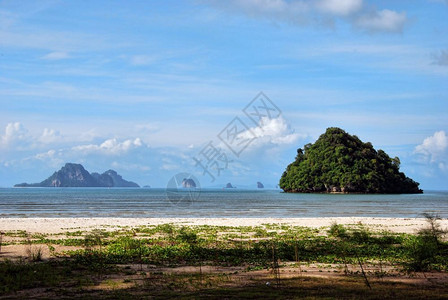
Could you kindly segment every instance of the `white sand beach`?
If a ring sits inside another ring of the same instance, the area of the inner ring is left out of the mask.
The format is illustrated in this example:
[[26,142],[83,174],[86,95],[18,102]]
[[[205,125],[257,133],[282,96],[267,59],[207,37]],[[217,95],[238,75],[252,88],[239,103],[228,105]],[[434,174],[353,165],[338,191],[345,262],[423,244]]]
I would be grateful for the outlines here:
[[[100,229],[115,230],[121,227],[133,227],[164,224],[169,223],[179,225],[205,225],[228,226],[256,226],[264,224],[283,224],[295,226],[302,226],[314,228],[329,226],[334,223],[347,225],[352,224],[362,224],[373,230],[389,230],[393,232],[414,233],[419,229],[427,225],[425,218],[391,218],[369,217],[329,217],[327,218],[0,218],[0,231],[24,230],[28,232],[34,232],[54,234],[70,231]],[[444,228],[448,228],[448,219],[444,219],[439,222]]]

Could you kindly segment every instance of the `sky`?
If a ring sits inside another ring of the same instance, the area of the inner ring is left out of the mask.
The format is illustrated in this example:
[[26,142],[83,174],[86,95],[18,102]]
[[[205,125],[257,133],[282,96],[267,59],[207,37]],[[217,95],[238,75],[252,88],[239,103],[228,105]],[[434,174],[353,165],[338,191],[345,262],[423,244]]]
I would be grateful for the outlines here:
[[238,187],[256,187],[257,180],[269,187],[275,187],[287,165],[294,160],[297,148],[314,141],[329,127],[339,127],[401,160],[401,170],[428,190],[448,190],[448,0],[399,0],[389,1],[349,0],[256,0],[116,1],[0,0],[0,187],[8,187],[20,182],[40,182],[68,162],[81,163],[89,172],[102,172],[113,168],[126,179],[154,187],[165,187],[172,176],[182,172],[194,174],[203,187],[219,187],[229,182]]

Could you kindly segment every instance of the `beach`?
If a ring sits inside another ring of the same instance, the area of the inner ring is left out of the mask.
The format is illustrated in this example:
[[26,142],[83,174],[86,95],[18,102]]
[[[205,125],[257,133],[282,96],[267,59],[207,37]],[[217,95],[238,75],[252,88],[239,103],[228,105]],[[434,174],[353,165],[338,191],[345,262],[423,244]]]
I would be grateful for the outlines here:
[[[313,228],[328,227],[335,223],[345,225],[364,225],[373,231],[378,230],[387,230],[392,232],[409,233],[414,233],[427,224],[425,218],[392,218],[370,217],[323,217],[319,218],[0,218],[0,230],[4,232],[22,230],[32,233],[43,233],[54,234],[80,230],[87,231],[95,229],[115,230],[124,227],[133,227],[157,225],[163,224],[186,225],[200,225],[223,226],[237,227],[246,226],[259,226],[265,224],[280,224],[294,226],[300,226]],[[448,219],[443,219],[439,221],[442,227],[448,227]]]
[[[62,295],[77,296],[81,294],[99,298],[112,294],[117,298],[127,295],[164,297],[168,294],[178,297],[188,292],[193,298],[216,290],[240,298],[242,289],[253,298],[260,298],[269,293],[274,293],[275,298],[291,298],[298,291],[304,291],[311,296],[321,295],[332,298],[346,298],[347,293],[363,298],[408,298],[416,295],[420,298],[431,299],[448,297],[446,265],[446,256],[432,254],[423,258],[429,259],[435,271],[421,264],[420,255],[415,255],[415,249],[433,249],[433,237],[421,244],[417,238],[418,230],[429,227],[425,218],[344,217],[290,218],[98,218],[0,218],[0,273],[11,288],[6,294],[24,298],[58,298]],[[444,228],[448,228],[448,218],[437,222]],[[439,245],[445,245],[444,238],[440,236]],[[31,278],[25,282],[21,278]]]

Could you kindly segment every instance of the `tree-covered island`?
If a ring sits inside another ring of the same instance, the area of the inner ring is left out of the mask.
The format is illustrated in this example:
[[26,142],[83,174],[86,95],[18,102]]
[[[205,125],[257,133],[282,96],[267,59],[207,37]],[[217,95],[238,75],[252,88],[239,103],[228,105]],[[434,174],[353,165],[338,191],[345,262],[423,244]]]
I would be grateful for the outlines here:
[[294,162],[288,165],[280,180],[280,188],[286,192],[309,193],[382,193],[386,194],[411,193],[422,193],[418,183],[399,171],[400,161],[398,157],[391,158],[382,150],[375,150],[370,142],[364,143],[355,135],[350,135],[340,128],[332,127],[327,129],[325,133],[321,135],[315,143],[305,145],[303,149],[299,148]]

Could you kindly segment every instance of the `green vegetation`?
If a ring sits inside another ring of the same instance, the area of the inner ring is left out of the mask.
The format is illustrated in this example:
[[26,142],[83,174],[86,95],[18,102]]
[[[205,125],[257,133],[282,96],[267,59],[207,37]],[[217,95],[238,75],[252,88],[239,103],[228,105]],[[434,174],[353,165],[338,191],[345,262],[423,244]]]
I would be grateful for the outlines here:
[[407,248],[409,249],[408,253],[409,261],[407,264],[409,269],[416,271],[427,271],[433,268],[434,265],[443,258],[448,258],[448,247],[442,242],[444,237],[447,233],[447,230],[441,228],[440,224],[436,221],[441,220],[437,215],[424,214],[428,223],[428,227],[419,230],[418,234],[407,241],[408,243]]
[[287,167],[280,180],[280,187],[286,192],[343,192],[348,193],[352,192],[359,193],[422,193],[418,183],[407,177],[399,171],[400,161],[398,157],[391,158],[382,150],[376,151],[370,142],[363,143],[357,136],[349,134],[339,128],[328,128],[314,144],[308,144],[302,149],[298,149],[295,161]]
[[[171,266],[196,264],[200,260],[213,265],[236,266],[243,264],[266,267],[271,264],[272,246],[276,248],[278,258],[283,261],[294,261],[324,263],[357,263],[358,257],[368,260],[380,259],[407,267],[411,265],[416,252],[434,253],[425,269],[448,270],[448,256],[444,254],[448,245],[443,239],[445,233],[435,222],[432,227],[424,228],[417,235],[386,232],[373,232],[361,224],[346,226],[334,224],[329,228],[315,229],[306,227],[266,224],[262,226],[227,227],[219,226],[180,226],[168,224],[135,228],[131,230],[121,230],[113,231],[95,230],[85,233],[84,238],[59,238],[53,239],[36,235],[34,239],[18,240],[15,244],[25,244],[31,257],[42,260],[42,248],[38,245],[46,245],[52,249],[56,247],[73,247],[73,250],[68,250],[54,254],[60,258],[68,257],[81,260],[94,260],[99,257],[109,264],[120,263],[140,263]],[[419,250],[419,244],[436,249],[431,252]],[[421,270],[418,266],[415,270]]]
[[[262,297],[264,292],[268,297],[361,297],[366,298],[418,295],[431,298],[435,295],[448,296],[448,289],[435,285],[426,291],[414,286],[383,281],[419,271],[429,272],[434,270],[443,274],[448,271],[448,243],[445,239],[446,231],[439,226],[437,217],[427,215],[428,225],[417,234],[401,234],[384,231],[373,231],[362,224],[345,225],[334,224],[330,227],[317,229],[279,224],[267,224],[251,227],[197,226],[180,226],[169,224],[131,228],[123,228],[113,231],[95,230],[85,233],[77,239],[73,239],[70,234],[54,235],[30,235],[23,232],[8,233],[16,240],[8,243],[31,248],[28,258],[13,261],[7,260],[0,261],[0,295],[6,295],[38,287],[50,292],[43,297],[72,297],[79,294],[91,297],[100,290],[108,297],[129,297],[133,295],[160,296],[182,296],[184,291],[192,298],[215,296],[221,293],[230,297],[240,297],[247,292],[247,297]],[[303,275],[313,271],[322,274],[332,274],[325,282]],[[53,258],[42,258],[42,245],[47,245]],[[175,272],[180,268],[190,268],[188,272]],[[272,282],[272,287],[266,287],[266,282]],[[243,282],[247,289],[240,289]],[[332,276],[339,276],[337,280]]]

